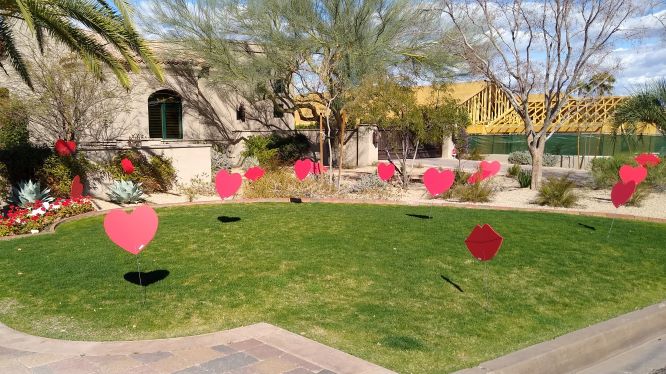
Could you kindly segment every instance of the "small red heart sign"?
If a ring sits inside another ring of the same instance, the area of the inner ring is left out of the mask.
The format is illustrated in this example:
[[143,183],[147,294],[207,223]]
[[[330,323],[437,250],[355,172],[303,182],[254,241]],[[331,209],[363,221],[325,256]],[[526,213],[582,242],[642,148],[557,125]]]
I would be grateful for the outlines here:
[[244,175],[246,179],[251,180],[255,182],[261,178],[265,173],[265,172],[261,167],[257,166],[250,168],[246,171]]
[[484,224],[483,226],[477,225],[475,227],[465,241],[467,248],[474,257],[481,261],[488,261],[495,257],[503,242],[503,237],[496,232],[489,224]]
[[64,157],[73,155],[75,153],[77,146],[75,142],[73,141],[66,141],[62,139],[58,139],[55,143],[54,149],[59,156]]
[[648,174],[648,170],[642,166],[633,167],[629,165],[623,165],[619,170],[619,174],[621,181],[625,184],[632,181],[637,185],[644,181]]
[[444,170],[440,172],[438,169],[433,167],[428,169],[423,176],[423,182],[426,188],[432,197],[445,193],[453,184],[455,180],[455,174],[450,170]]
[[479,182],[483,180],[483,175],[482,171],[479,171],[469,176],[468,180],[467,178],[467,183],[470,184],[474,184]]
[[321,161],[320,162],[314,163],[313,166],[313,174],[318,175],[320,175],[326,173],[328,169],[326,166],[325,167]]
[[645,167],[650,166],[657,166],[661,161],[661,159],[656,155],[649,153],[644,153],[637,156],[634,158],[637,163]]
[[298,179],[302,181],[312,172],[314,168],[314,164],[312,160],[308,159],[303,159],[295,162],[294,167],[295,174]]
[[501,165],[499,161],[491,161],[493,162],[482,161],[479,166],[479,170],[480,170],[482,176],[481,180],[483,180],[492,177],[498,173],[500,171]]
[[121,167],[125,174],[131,174],[134,172],[135,168],[131,160],[125,158],[121,160]]
[[217,173],[216,178],[216,189],[221,198],[223,199],[227,198],[236,194],[242,183],[242,176],[238,173],[230,173],[223,169]]
[[155,211],[149,206],[143,205],[136,208],[129,214],[120,209],[113,210],[106,214],[104,221],[104,228],[107,235],[114,243],[128,252],[137,255],[147,246],[154,237],[158,227],[158,217]]
[[82,198],[84,186],[83,185],[80,181],[80,177],[77,175],[73,178],[71,185],[70,192],[70,198],[73,199],[77,199]]
[[630,200],[636,189],[636,183],[633,181],[629,181],[628,183],[624,183],[620,181],[614,185],[611,191],[611,200],[616,209],[625,204]]
[[386,162],[388,163],[378,163],[377,168],[377,172],[380,179],[386,182],[390,180],[393,176],[395,172],[395,165],[392,163]]

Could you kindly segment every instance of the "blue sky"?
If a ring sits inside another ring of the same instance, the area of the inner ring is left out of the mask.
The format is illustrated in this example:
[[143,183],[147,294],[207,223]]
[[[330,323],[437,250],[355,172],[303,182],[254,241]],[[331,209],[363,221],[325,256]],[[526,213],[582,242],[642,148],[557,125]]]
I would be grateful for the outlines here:
[[[625,40],[617,43],[609,59],[609,63],[615,64],[619,60],[619,70],[613,72],[617,80],[615,87],[615,94],[622,95],[630,94],[651,81],[661,78],[666,78],[666,6],[654,7],[647,15],[630,19],[625,24],[627,29],[632,31],[641,29],[641,37],[630,41]],[[138,12],[146,11],[148,0],[131,0]]]

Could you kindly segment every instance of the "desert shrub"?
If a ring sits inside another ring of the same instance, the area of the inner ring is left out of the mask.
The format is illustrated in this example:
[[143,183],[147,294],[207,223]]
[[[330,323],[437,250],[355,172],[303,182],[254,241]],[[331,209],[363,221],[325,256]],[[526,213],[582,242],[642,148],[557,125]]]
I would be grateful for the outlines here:
[[269,168],[275,169],[281,166],[292,165],[295,161],[308,155],[310,148],[310,144],[308,139],[304,134],[280,135],[275,133],[267,136],[263,135],[252,136],[245,140],[245,149],[240,155],[245,159],[252,157],[256,159],[259,165]]
[[531,170],[520,170],[516,177],[516,178],[519,183],[520,188],[525,188],[530,187],[532,180],[532,174]]
[[382,189],[387,188],[388,184],[380,179],[376,174],[367,174],[362,176],[356,181],[345,189],[347,193],[362,193],[371,190]]
[[463,202],[472,202],[479,203],[492,201],[491,200],[494,194],[494,189],[490,181],[470,184],[462,184],[455,186],[452,190],[452,196]]
[[178,192],[187,196],[189,202],[194,201],[198,196],[205,195],[214,195],[216,191],[210,177],[206,174],[200,174],[202,175],[197,175],[190,179],[189,183],[177,184]]
[[574,181],[569,178],[569,174],[558,178],[549,178],[543,183],[542,183],[535,201],[536,204],[557,207],[564,207],[568,208],[573,206],[577,203],[579,196],[574,192],[575,185]]
[[507,176],[509,177],[516,178],[518,175],[522,170],[519,164],[511,164],[513,165],[509,167],[507,171]]
[[[527,151],[514,151],[509,154],[508,158],[508,162],[512,164],[523,165],[532,165],[532,159],[531,154]],[[543,166],[550,167],[557,166],[559,159],[558,155],[547,154],[549,153],[544,153],[542,161],[543,161]]]
[[644,183],[657,190],[662,191],[666,189],[666,162],[662,158],[662,162],[656,166],[648,166],[648,175]]
[[[148,157],[144,154],[136,150],[125,150],[116,154],[106,168],[107,171],[113,179],[120,180],[118,179],[130,180],[136,183],[141,183],[142,188],[145,193],[166,192],[170,190],[174,185],[176,181],[176,172],[170,159],[160,155],[151,155]],[[125,158],[129,159],[133,164],[135,169],[133,173],[129,175],[125,174],[121,166],[121,160]]]
[[470,160],[481,161],[485,159],[485,156],[479,152],[478,148],[474,148],[468,155],[467,153],[467,159]]
[[279,198],[302,197],[311,198],[328,197],[334,195],[336,191],[335,187],[323,178],[318,178],[310,176],[303,181],[299,181],[289,169],[268,170],[265,175],[260,179],[254,182],[249,183],[245,186],[244,193],[244,198]]
[[211,175],[216,175],[219,170],[225,170],[230,171],[234,164],[228,153],[221,144],[213,144],[211,151]]
[[622,165],[627,164],[636,165],[636,164],[632,157],[628,155],[617,155],[619,156],[594,158],[591,162],[591,171],[593,179],[593,187],[598,189],[603,188],[611,188],[619,179],[619,170]]
[[[612,157],[594,158],[591,163],[591,171],[593,179],[593,187],[597,189],[606,188],[610,188],[619,181],[619,171],[620,167],[626,164],[634,166],[638,166],[632,155],[617,155]],[[648,175],[646,179],[643,183],[657,190],[663,190],[666,186],[666,162],[662,161],[658,166],[648,166]]]
[[81,182],[85,185],[89,174],[97,169],[95,165],[89,161],[81,152],[69,157],[61,157],[54,154],[48,157],[37,173],[37,176],[42,184],[49,187],[53,196],[64,198],[70,196],[71,185],[72,179],[77,175],[81,178]]
[[652,191],[652,187],[645,183],[642,183],[637,186],[635,191],[630,200],[626,204],[627,206],[642,207],[644,200],[648,198]]

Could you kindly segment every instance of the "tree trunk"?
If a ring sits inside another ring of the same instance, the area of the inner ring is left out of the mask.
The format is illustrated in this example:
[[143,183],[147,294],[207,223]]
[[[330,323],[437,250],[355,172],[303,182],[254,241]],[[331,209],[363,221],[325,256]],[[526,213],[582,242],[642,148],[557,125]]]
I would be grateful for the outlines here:
[[543,157],[545,146],[545,142],[538,141],[536,146],[529,145],[529,151],[532,157],[532,177],[530,189],[536,190],[540,187],[542,179],[543,171],[542,167],[543,163]]

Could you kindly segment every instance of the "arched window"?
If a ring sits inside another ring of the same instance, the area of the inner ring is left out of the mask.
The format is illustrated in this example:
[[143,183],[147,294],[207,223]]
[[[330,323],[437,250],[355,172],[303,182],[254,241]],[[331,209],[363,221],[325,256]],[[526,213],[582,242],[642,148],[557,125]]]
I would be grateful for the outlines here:
[[148,99],[149,135],[150,138],[172,139],[183,139],[182,122],[182,100],[179,94],[170,90],[159,90],[150,95]]

